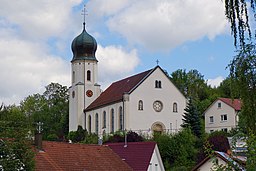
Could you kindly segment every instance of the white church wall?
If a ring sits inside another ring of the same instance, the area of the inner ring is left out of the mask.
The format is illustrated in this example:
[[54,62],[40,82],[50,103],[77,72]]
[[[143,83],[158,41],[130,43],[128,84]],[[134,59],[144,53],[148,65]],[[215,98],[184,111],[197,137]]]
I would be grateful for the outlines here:
[[122,107],[123,109],[123,102],[118,102],[104,107],[87,112],[86,113],[86,126],[87,130],[89,130],[88,117],[90,115],[92,116],[91,129],[92,132],[95,132],[96,130],[95,123],[95,117],[96,113],[98,113],[99,125],[98,129],[99,133],[102,129],[103,127],[103,113],[105,110],[106,114],[106,125],[105,132],[107,133],[111,133],[111,110],[114,109],[114,132],[119,130],[119,107]]
[[[162,71],[158,67],[143,83],[132,92],[130,96],[129,107],[130,114],[129,115],[129,128],[133,130],[146,130],[151,129],[153,124],[157,122],[163,123],[165,127],[164,129],[180,129],[180,125],[182,124],[182,117],[186,104],[186,99],[170,81]],[[153,108],[153,103],[157,100],[161,101],[163,105],[161,112],[156,112]],[[138,104],[139,100],[143,100],[143,110],[138,110]],[[173,112],[173,103],[176,102],[178,106],[178,113]],[[161,81],[161,88],[155,88],[155,80]]]

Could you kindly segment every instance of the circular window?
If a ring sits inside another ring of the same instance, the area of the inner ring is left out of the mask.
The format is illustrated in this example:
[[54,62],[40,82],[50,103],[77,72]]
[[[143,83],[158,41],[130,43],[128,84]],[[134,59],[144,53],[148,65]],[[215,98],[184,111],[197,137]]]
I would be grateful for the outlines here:
[[156,112],[160,112],[163,108],[163,105],[161,101],[156,101],[153,103],[153,107]]

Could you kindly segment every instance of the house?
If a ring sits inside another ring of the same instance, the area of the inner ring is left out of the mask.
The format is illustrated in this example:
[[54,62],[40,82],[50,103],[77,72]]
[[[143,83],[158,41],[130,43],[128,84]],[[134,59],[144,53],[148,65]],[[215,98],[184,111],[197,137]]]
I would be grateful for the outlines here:
[[107,146],[92,145],[82,144],[71,144],[63,142],[57,142],[43,141],[42,146],[42,150],[37,151],[35,159],[36,164],[35,169],[37,171],[47,171],[45,170],[52,171],[100,171],[104,170],[109,171],[129,171],[133,170],[126,162],[122,161],[122,159]]
[[158,148],[157,144],[154,142],[128,142],[127,144],[123,143],[115,143],[107,144],[111,149],[121,157],[123,161],[124,161],[130,166],[131,166],[134,171],[154,171],[152,170],[159,171],[165,171],[162,161]]
[[[186,104],[186,98],[170,80],[163,69],[158,65],[153,68],[120,80],[113,83],[103,92],[102,92],[98,83],[98,61],[96,58],[95,53],[97,49],[97,42],[92,36],[87,33],[84,26],[82,33],[73,40],[72,44],[73,58],[71,62],[72,84],[69,90],[70,97],[69,100],[69,131],[76,131],[79,124],[89,132],[100,134],[101,130],[104,128],[105,133],[112,133],[119,130],[131,130],[131,131],[151,133],[154,131],[160,132],[165,131],[171,131],[175,132],[181,128],[182,118]],[[130,62],[128,58],[126,62]]]
[[210,171],[215,170],[217,165],[220,166],[231,166],[233,171],[237,170],[241,171],[245,171],[245,169],[241,164],[236,161],[238,160],[231,157],[231,156],[226,153],[222,152],[215,151],[214,153],[214,157],[213,158],[207,157],[193,168],[192,171]]
[[238,114],[241,110],[241,101],[238,99],[223,98],[219,98],[213,102],[206,110],[204,113],[205,119],[205,131],[209,133],[217,130],[221,130],[226,132],[231,130],[232,128],[236,128],[238,124]]

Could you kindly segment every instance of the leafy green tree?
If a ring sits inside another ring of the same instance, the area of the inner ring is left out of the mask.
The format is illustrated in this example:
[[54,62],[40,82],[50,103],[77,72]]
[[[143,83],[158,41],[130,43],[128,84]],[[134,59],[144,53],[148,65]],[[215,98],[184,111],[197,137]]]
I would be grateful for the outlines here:
[[183,120],[184,121],[182,125],[180,125],[184,128],[191,128],[193,134],[199,138],[200,138],[202,134],[201,123],[201,118],[196,107],[193,102],[192,98],[189,98],[187,106],[184,110],[185,110],[182,121]]
[[204,80],[204,76],[196,70],[191,70],[187,73],[186,70],[179,69],[170,74],[170,78],[171,80],[176,86],[185,96],[186,97],[191,97],[195,100],[195,104],[200,114],[202,114],[207,107],[216,99],[216,91],[206,84],[206,81]]
[[232,83],[232,92],[234,96],[239,96],[241,99],[242,103],[242,107],[241,112],[239,115],[240,119],[244,121],[246,124],[246,128],[248,132],[251,131],[255,134],[256,134],[256,83],[256,45],[254,44],[247,44],[245,47],[238,52],[238,55],[236,55],[229,65],[230,71],[230,76]]
[[223,80],[217,88],[217,90],[219,93],[220,97],[230,98],[231,96],[231,80],[228,76],[227,78]]
[[0,157],[0,163],[2,166],[3,170],[27,170],[29,171],[34,169],[34,153],[31,148],[31,133],[29,128],[27,124],[27,119],[25,115],[21,112],[20,108],[14,105],[10,106],[2,106],[0,112]]
[[160,153],[165,164],[165,167],[171,167],[171,170],[177,170],[181,169],[190,170],[195,164],[197,149],[195,148],[196,138],[193,134],[190,129],[184,129],[178,133],[173,135],[163,134],[155,134],[153,138],[153,140],[157,142],[159,149]]
[[52,141],[53,135],[57,135],[61,139],[68,134],[68,91],[66,86],[63,86],[57,83],[52,83],[47,85],[44,94],[37,94],[31,95],[24,99],[20,104],[22,112],[28,117],[29,121],[29,125],[34,128],[36,123],[43,122],[43,136],[46,140],[48,136]]
[[[256,13],[255,9],[256,1],[256,0],[225,0],[225,15],[229,21],[230,23],[232,33],[234,37],[234,43],[236,47],[238,43],[242,48],[245,46],[246,39],[249,38],[250,41],[253,36],[255,38],[256,38],[256,29],[253,31],[255,31],[254,35],[252,36],[250,22],[253,22],[253,18],[255,23]],[[236,42],[239,41],[239,43]]]

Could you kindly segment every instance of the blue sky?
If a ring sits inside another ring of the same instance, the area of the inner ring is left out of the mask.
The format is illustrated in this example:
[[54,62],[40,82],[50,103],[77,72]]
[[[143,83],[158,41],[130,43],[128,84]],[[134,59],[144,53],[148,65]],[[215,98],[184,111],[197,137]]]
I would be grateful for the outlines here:
[[99,62],[99,82],[104,90],[112,82],[142,71],[150,69],[156,66],[156,60],[159,60],[159,65],[169,73],[179,69],[197,69],[211,85],[218,85],[228,74],[226,67],[234,55],[235,50],[229,27],[224,15],[224,7],[221,1],[205,0],[188,0],[184,1],[178,0],[90,0],[55,0],[33,1],[25,0],[19,1],[14,4],[8,0],[0,0],[1,4],[0,11],[0,66],[1,70],[0,75],[1,82],[0,87],[0,102],[7,104],[19,103],[23,99],[29,95],[43,92],[45,86],[52,82],[57,82],[70,87],[70,62],[72,55],[70,46],[72,41],[82,30],[83,17],[81,12],[85,3],[87,12],[86,21],[86,29],[88,33],[95,37],[98,43],[97,58]]

